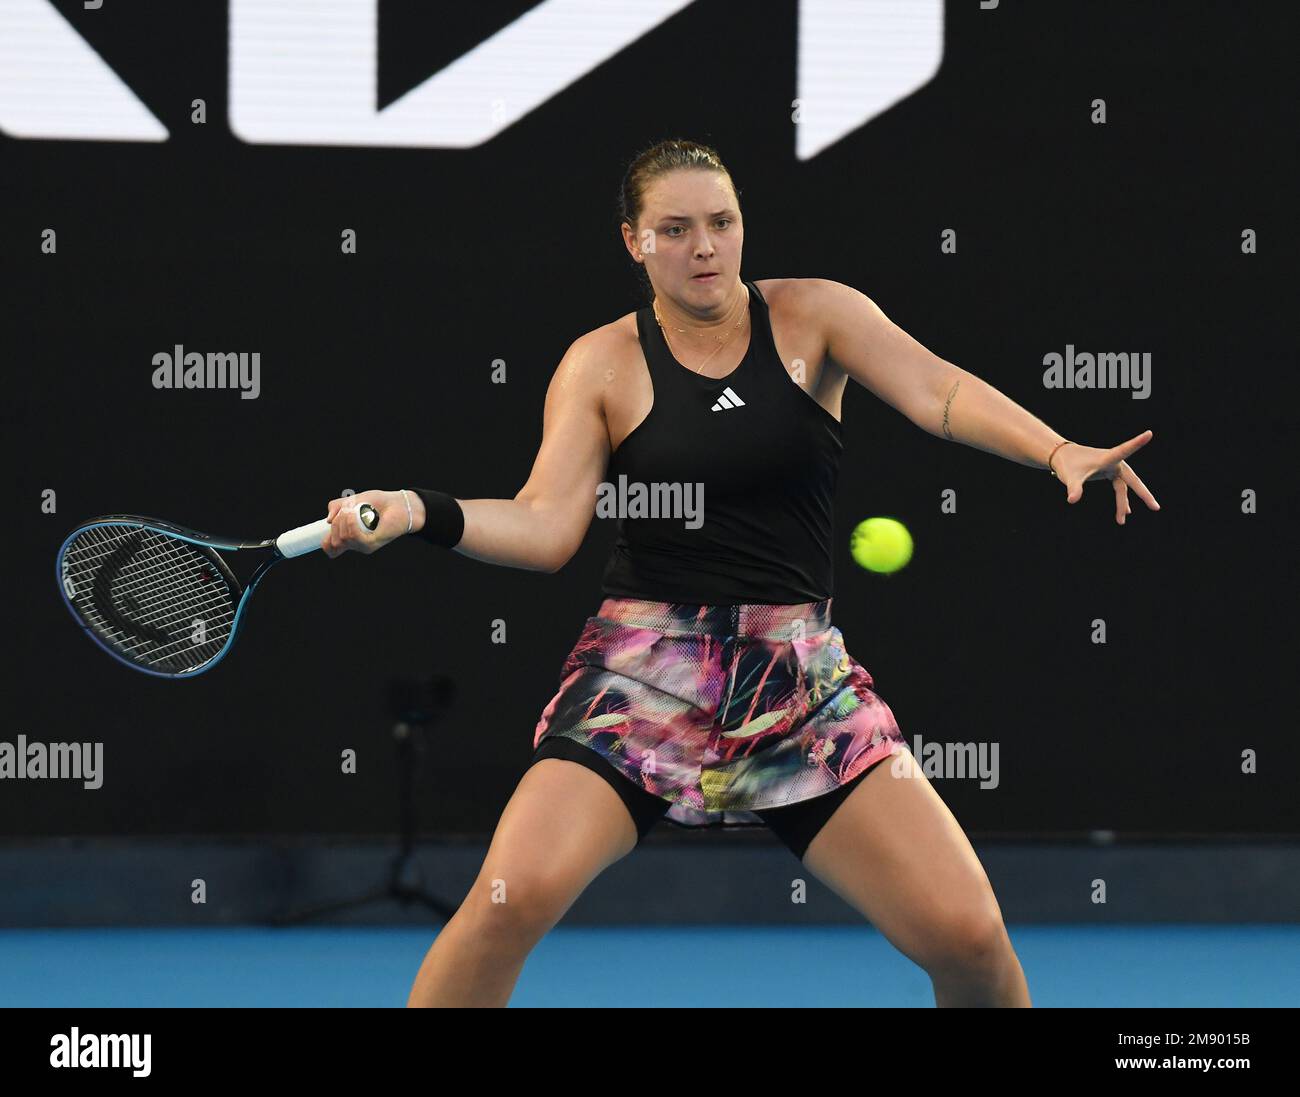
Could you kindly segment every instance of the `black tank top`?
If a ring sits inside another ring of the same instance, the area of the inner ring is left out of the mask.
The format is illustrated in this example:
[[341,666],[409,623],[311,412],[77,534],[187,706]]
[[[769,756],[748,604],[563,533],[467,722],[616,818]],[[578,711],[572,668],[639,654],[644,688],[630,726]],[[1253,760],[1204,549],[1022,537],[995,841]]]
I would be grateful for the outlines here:
[[[606,504],[619,501],[619,536],[604,570],[602,589],[606,595],[695,604],[795,604],[833,597],[833,500],[843,446],[841,424],[793,380],[780,360],[772,334],[767,303],[753,283],[748,281],[752,335],[744,358],[730,374],[717,379],[699,375],[672,357],[650,305],[637,312],[638,331],[654,390],[652,410],[613,453],[607,469]],[[673,485],[679,509],[648,505],[638,512],[625,505],[637,499],[668,501],[669,493],[653,485]]]

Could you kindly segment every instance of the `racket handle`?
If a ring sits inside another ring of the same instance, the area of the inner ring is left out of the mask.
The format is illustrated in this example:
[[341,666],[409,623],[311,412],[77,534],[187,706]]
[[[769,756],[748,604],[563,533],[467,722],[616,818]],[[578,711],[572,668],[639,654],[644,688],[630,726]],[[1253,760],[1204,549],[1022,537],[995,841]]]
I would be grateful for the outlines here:
[[[276,539],[276,548],[284,558],[293,558],[320,549],[322,541],[332,526],[328,520],[320,520],[285,532]],[[379,520],[378,512],[370,504],[366,503],[359,508],[360,527],[369,533],[377,527]]]

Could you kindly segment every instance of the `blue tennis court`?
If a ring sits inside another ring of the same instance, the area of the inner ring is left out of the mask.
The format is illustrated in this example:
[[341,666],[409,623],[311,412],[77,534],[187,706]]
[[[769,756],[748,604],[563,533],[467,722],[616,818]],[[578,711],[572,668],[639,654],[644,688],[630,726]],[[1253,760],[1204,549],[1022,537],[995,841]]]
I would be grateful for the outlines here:
[[[381,928],[12,930],[0,932],[0,1007],[402,1006],[434,930]],[[702,1006],[723,1007],[828,1006],[933,1007],[930,980],[872,929],[855,927],[713,928],[559,927],[542,939],[526,963],[511,1004],[532,1007]],[[1081,927],[1009,925],[1036,1007],[1280,1007],[1300,1005],[1300,927],[1283,925]]]

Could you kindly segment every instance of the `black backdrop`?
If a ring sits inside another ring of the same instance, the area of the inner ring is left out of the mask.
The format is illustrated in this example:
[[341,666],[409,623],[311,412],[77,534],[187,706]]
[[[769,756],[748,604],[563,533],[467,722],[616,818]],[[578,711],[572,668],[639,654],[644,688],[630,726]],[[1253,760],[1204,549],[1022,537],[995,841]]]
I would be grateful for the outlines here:
[[[1163,506],[1116,526],[1109,486],[1093,483],[1075,508],[1048,474],[928,436],[863,389],[850,385],[837,521],[835,620],[911,739],[998,743],[1000,787],[951,778],[937,785],[969,833],[1033,835],[1098,828],[1161,834],[1297,831],[1297,746],[1288,690],[1294,661],[1295,406],[1282,391],[1294,368],[1295,156],[1291,36],[1262,5],[1106,2],[1037,4],[948,0],[943,65],[930,84],[809,161],[793,153],[796,4],[699,1],[489,142],[467,150],[247,145],[227,126],[226,5],[109,2],[97,12],[55,4],[172,132],[163,144],[2,138],[6,437],[11,441],[5,739],[103,741],[104,787],[54,781],[0,782],[0,828],[12,836],[391,832],[396,769],[382,699],[390,677],[435,670],[455,678],[460,695],[418,789],[426,835],[489,832],[528,759],[533,728],[584,617],[594,612],[614,525],[597,518],[580,553],[556,576],[490,566],[407,540],[375,556],[301,561],[270,576],[236,652],[212,673],[187,683],[152,680],[115,664],[77,633],[54,588],[54,549],[80,518],[113,511],[149,513],[214,532],[256,537],[315,518],[341,490],[433,484],[463,497],[512,497],[525,481],[540,439],[543,392],[571,340],[639,305],[636,282],[613,223],[614,194],[627,158],[661,136],[686,136],[716,144],[741,187],[746,225],[744,277],[822,276],[857,286],[933,351],[980,375],[1068,437],[1111,446],[1150,426],[1156,438],[1133,462]],[[381,3],[379,102],[385,104],[532,5]],[[152,356],[178,343],[205,351],[261,351],[261,395],[152,389]],[[1153,391],[1044,389],[1043,355],[1078,349],[1151,352]],[[902,517],[917,539],[912,566],[886,580],[855,568],[847,531],[873,513]],[[359,773],[340,774],[340,750],[359,751]],[[358,231],[358,254],[340,254],[342,229]],[[193,98],[208,101],[207,124],[190,124]],[[940,254],[945,228],[958,230],[958,254]],[[958,514],[939,513],[943,489],[957,491]],[[58,231],[57,255],[40,254],[44,229]],[[1243,229],[1257,230],[1259,254],[1242,254]],[[506,360],[508,384],[491,384],[492,360]],[[1108,643],[1089,642],[1094,618],[1107,621]],[[1258,514],[1241,513],[1244,489],[1258,492]],[[1258,751],[1258,774],[1241,773],[1245,749]],[[1096,97],[1107,100],[1107,124],[1089,120]],[[509,642],[490,642],[499,617]]]

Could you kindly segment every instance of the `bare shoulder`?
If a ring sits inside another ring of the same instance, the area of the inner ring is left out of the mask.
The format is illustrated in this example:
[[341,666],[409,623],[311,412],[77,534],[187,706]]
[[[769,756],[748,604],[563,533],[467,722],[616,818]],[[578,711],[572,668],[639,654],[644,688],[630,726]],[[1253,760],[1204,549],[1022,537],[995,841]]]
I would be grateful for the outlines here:
[[579,336],[570,347],[565,357],[572,355],[589,368],[594,368],[594,364],[604,363],[614,368],[640,347],[635,312],[631,312]]
[[789,307],[797,304],[807,292],[807,283],[814,280],[801,278],[770,278],[755,280],[753,284],[757,286],[770,309],[778,306]]
[[830,279],[809,277],[805,278],[784,278],[760,280],[754,283],[769,303],[769,307],[795,319],[815,319],[827,307],[841,305],[856,299],[860,300],[866,296],[853,287]]
[[802,358],[819,365],[811,387],[821,394],[833,391],[843,371],[830,353],[833,331],[842,324],[843,318],[863,309],[868,299],[854,288],[829,279],[809,277],[761,280],[754,283],[768,302],[774,336],[780,352],[793,358]]
[[563,382],[580,379],[598,388],[611,377],[605,376],[609,370],[617,370],[627,360],[629,353],[638,346],[635,325],[635,314],[629,314],[632,318],[630,333],[627,322],[628,317],[623,317],[578,336],[567,349],[556,371],[556,377]]
[[583,409],[583,413],[598,415],[604,424],[602,436],[608,437],[607,427],[613,407],[614,418],[618,420],[618,409],[630,394],[635,395],[640,384],[648,384],[648,377],[641,354],[634,312],[591,330],[574,339],[564,354],[550,383],[547,396],[547,407]]

